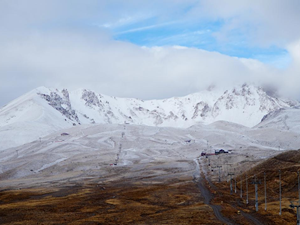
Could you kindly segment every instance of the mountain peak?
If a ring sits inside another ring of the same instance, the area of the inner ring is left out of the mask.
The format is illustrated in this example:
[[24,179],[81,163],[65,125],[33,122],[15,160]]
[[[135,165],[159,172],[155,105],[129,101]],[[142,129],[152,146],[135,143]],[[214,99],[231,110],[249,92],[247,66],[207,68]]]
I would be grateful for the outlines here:
[[35,89],[37,94],[50,106],[61,114],[64,118],[77,124],[82,123],[109,123],[120,124],[125,123],[141,124],[153,126],[187,127],[193,125],[198,122],[202,122],[206,124],[221,120],[237,123],[250,127],[254,126],[259,123],[263,116],[271,112],[279,109],[296,105],[298,102],[279,98],[274,96],[274,92],[268,92],[262,88],[247,84],[243,84],[229,89],[219,88],[215,86],[211,86],[206,90],[185,96],[160,100],[150,100],[144,101],[131,98],[120,98],[103,95],[91,90],[82,88],[70,92],[66,89],[59,90],[42,87]]
[[44,135],[59,129],[66,128],[82,124],[131,124],[153,126],[186,128],[198,123],[207,124],[222,120],[239,124],[249,127],[252,127],[259,123],[265,115],[281,108],[287,108],[300,104],[296,101],[288,100],[270,95],[262,88],[256,87],[252,85],[245,84],[227,89],[215,87],[200,92],[181,97],[158,100],[149,100],[145,101],[131,98],[120,98],[103,95],[87,89],[82,88],[75,91],[69,91],[65,89],[60,90],[53,88],[40,87],[18,98],[0,109],[0,127],[5,127],[12,126],[21,127],[18,124],[26,122],[28,127],[32,126],[37,127],[43,127],[45,128],[33,137]]

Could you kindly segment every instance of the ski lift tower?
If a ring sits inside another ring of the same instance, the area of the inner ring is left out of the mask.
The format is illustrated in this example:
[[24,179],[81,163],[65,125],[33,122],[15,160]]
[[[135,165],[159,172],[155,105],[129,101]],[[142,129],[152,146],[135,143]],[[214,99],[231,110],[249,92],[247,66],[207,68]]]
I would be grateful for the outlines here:
[[256,185],[261,184],[261,183],[260,179],[259,182],[256,178],[256,174],[255,177],[253,181],[251,183],[255,185],[255,203],[256,211],[258,211],[258,186]]
[[230,176],[230,193],[231,195],[233,191],[232,182],[232,175],[233,177],[234,173],[228,173],[228,176]]
[[[300,207],[299,201],[290,201],[291,202],[290,207],[292,208],[296,208],[297,210],[297,225],[300,225],[299,211],[299,207]],[[295,204],[293,203],[295,202]]]

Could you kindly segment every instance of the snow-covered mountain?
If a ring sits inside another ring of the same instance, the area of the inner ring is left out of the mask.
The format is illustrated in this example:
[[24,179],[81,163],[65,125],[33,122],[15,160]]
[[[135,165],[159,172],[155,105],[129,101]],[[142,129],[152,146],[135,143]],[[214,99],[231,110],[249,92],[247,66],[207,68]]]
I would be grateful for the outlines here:
[[269,128],[276,129],[284,131],[289,131],[297,133],[300,133],[300,105],[289,108],[282,108],[278,110],[270,112],[270,113],[264,116],[261,122],[256,127],[260,129],[265,128]]
[[221,120],[237,123],[245,126],[252,127],[259,123],[265,114],[284,108],[295,106],[298,102],[284,99],[269,94],[261,88],[246,84],[241,86],[226,90],[222,89],[214,88],[208,90],[182,97],[177,97],[160,100],[150,100],[146,101],[130,98],[117,98],[96,93],[90,90],[82,89],[70,92],[66,89],[60,90],[41,87],[31,91],[6,105],[0,109],[0,139],[3,140],[2,145],[6,147],[13,147],[31,141],[60,129],[85,124],[122,124],[127,123],[131,124],[166,127],[176,127],[185,128],[193,125],[199,122],[206,124]]

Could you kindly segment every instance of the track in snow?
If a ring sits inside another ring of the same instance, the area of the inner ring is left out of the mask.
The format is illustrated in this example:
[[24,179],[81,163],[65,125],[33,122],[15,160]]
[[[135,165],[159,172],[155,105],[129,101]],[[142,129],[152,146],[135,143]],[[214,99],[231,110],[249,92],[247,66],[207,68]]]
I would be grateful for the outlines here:
[[[115,165],[118,165],[120,154],[121,156],[122,148],[122,142],[124,138],[125,134],[125,132],[122,132],[121,136],[121,140],[119,146],[118,152],[115,160]],[[124,131],[126,128],[124,124],[124,126]]]

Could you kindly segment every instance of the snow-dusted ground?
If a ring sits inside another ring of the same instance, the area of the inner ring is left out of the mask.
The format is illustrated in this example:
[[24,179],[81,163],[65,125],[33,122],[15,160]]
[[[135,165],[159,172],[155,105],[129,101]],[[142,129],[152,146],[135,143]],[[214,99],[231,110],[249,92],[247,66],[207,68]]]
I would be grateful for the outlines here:
[[[253,129],[224,121],[220,121],[209,125],[198,124],[186,129],[141,126],[135,125],[81,125],[57,132],[43,138],[21,146],[0,151],[0,186],[5,187],[9,186],[13,187],[58,181],[74,180],[97,176],[98,178],[111,180],[122,178],[150,177],[155,175],[170,176],[174,170],[178,174],[192,175],[195,169],[194,159],[200,156],[201,151],[212,152],[216,149],[222,148],[232,150],[231,160],[237,162],[243,160],[246,156],[253,161],[269,157],[284,149],[298,149],[300,145],[298,134],[291,131],[283,131],[267,128]],[[64,132],[68,133],[67,137],[60,135]]]
[[72,122],[64,119],[61,115],[61,113],[55,110],[46,102],[36,94],[36,90],[34,90],[18,98],[11,102],[6,106],[0,109],[0,137],[1,143],[0,150],[16,146],[36,140],[40,137],[48,135],[58,130],[64,129],[72,126]]
[[283,108],[272,112],[268,114],[264,117],[262,122],[257,125],[256,124],[256,128],[260,128],[277,129],[283,131],[291,131],[296,133],[300,133],[300,105],[288,108]]

